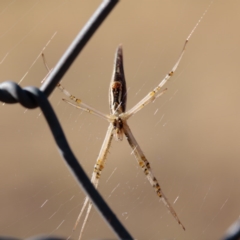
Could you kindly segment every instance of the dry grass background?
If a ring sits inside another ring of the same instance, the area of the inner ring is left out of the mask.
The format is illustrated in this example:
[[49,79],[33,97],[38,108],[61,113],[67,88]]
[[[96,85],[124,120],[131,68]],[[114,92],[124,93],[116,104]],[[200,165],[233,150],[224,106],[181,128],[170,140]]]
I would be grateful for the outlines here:
[[[186,233],[182,230],[155,195],[138,166],[126,141],[120,142],[113,142],[100,185],[100,191],[122,222],[136,239],[197,239],[220,239],[227,227],[238,218],[240,210],[240,176],[239,172],[240,140],[240,111],[239,105],[240,67],[239,1],[229,1],[219,0],[214,3],[190,40],[186,53],[176,74],[167,85],[168,91],[164,96],[134,116],[129,123],[136,138],[149,159],[166,195],[172,203],[178,197],[174,207],[186,228]],[[90,105],[104,112],[108,113],[108,89],[112,71],[114,52],[119,43],[123,43],[125,71],[128,88],[128,107],[132,106],[156,85],[172,67],[178,57],[186,38],[211,1],[203,0],[188,0],[156,1],[122,0],[113,11],[84,49],[63,79],[63,84],[67,89]],[[23,238],[43,233],[68,237],[79,212],[84,196],[58,154],[54,142],[47,125],[39,109],[27,111],[18,104],[0,106],[1,117],[0,124],[1,167],[0,182],[0,234]],[[29,0],[15,1],[1,0],[0,5],[0,59],[9,54],[0,66],[0,81],[10,80],[19,81],[56,30],[57,34],[45,52],[49,65],[54,66],[69,44],[101,2],[100,0],[90,1],[65,0],[35,1]],[[107,129],[108,123],[103,120],[74,109],[62,102],[63,96],[57,89],[49,98],[60,120],[73,151],[86,171],[90,175]],[[84,239],[116,238],[97,212],[93,211],[85,231]],[[20,85],[25,86],[39,86],[46,73],[40,58]],[[71,237],[77,240],[79,228]]]

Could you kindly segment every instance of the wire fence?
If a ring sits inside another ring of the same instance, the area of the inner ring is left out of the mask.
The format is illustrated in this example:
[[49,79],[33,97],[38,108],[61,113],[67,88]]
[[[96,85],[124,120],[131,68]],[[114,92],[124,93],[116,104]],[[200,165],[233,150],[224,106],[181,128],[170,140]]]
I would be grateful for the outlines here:
[[[76,178],[81,188],[90,198],[99,212],[118,237],[121,239],[133,239],[133,238],[116,216],[95,188],[94,188],[89,179],[74,155],[67,141],[61,126],[52,107],[47,98],[55,88],[83,48],[98,28],[116,5],[119,0],[104,0],[89,20],[70,45],[46,80],[40,88],[32,87],[28,87],[22,88],[17,84],[15,82],[7,81],[0,84],[0,101],[11,104],[19,103],[26,108],[32,109],[40,107],[44,115],[58,147],[59,152],[62,157],[73,174]],[[235,240],[240,239],[240,222],[238,219],[228,230],[223,240]],[[27,238],[30,239],[43,239],[47,240],[54,239],[61,239],[63,238],[48,237],[44,237]],[[0,239],[16,239],[18,238],[0,237]]]

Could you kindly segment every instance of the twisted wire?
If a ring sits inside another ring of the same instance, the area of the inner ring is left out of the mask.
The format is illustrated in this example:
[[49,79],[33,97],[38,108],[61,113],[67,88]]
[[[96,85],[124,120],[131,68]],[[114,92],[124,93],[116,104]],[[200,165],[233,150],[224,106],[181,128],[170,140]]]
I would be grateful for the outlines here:
[[6,103],[14,104],[19,102],[23,106],[31,109],[35,108],[39,106],[48,124],[58,148],[60,154],[71,171],[78,181],[80,185],[85,192],[91,199],[97,208],[109,225],[120,239],[133,239],[131,236],[114,214],[98,192],[94,187],[87,176],[74,155],[67,141],[61,126],[55,113],[51,105],[45,95],[42,91],[35,87],[26,87],[22,89],[19,85],[14,82],[8,81],[0,84],[0,100]]

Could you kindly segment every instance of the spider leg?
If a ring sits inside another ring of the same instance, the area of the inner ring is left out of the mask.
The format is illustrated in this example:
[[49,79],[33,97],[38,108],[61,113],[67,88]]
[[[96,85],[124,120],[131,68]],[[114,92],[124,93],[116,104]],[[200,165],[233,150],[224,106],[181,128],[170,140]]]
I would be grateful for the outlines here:
[[92,204],[93,206],[92,202],[89,201],[88,207],[86,213],[86,215],[83,222],[82,226],[79,236],[79,238],[77,239],[81,240],[82,235],[86,224],[92,208]]
[[[109,115],[103,114],[103,113],[88,105],[83,102],[82,101],[82,100],[77,98],[64,88],[61,84],[62,83],[58,83],[57,86],[60,91],[68,97],[71,101],[64,99],[63,100],[72,106],[85,111],[92,114],[96,115],[105,119],[111,122],[113,122],[112,121]],[[42,57],[44,65],[48,72],[48,73],[42,81],[41,83],[43,83],[51,72],[53,70],[51,69],[50,69],[45,58],[44,52],[43,54],[42,52]],[[73,101],[74,103],[70,102]]]
[[[47,70],[49,75],[49,71],[50,73],[52,69],[49,68],[44,54],[42,51],[42,59],[45,67]],[[42,82],[44,82],[43,80]]]
[[83,204],[82,208],[79,214],[77,219],[73,228],[73,231],[75,231],[77,226],[84,211],[86,207],[89,202],[89,198],[87,197],[86,197]]
[[[123,118],[126,119],[127,119],[147,105],[154,100],[157,96],[156,96],[162,88],[167,82],[169,80],[176,70],[184,54],[186,48],[187,42],[188,44],[188,39],[187,39],[184,44],[183,48],[179,57],[177,61],[172,69],[164,78],[159,84],[157,87],[156,87],[150,92],[141,100],[133,107],[125,113],[123,114]],[[166,90],[162,91],[165,92],[165,91]]]
[[155,96],[154,100],[155,99],[161,96],[165,93],[166,93],[167,89],[166,87],[165,89],[156,96]]
[[[109,126],[104,140],[100,151],[95,165],[94,168],[94,170],[92,174],[91,181],[95,188],[97,188],[99,183],[100,176],[105,164],[107,155],[109,151],[110,145],[113,138],[113,131],[114,127],[112,123]],[[75,230],[85,209],[88,203],[88,208],[82,226],[80,233],[79,239],[81,239],[82,233],[83,235],[84,228],[88,219],[92,207],[92,203],[88,197],[86,197],[82,208],[74,226],[73,230]]]
[[211,2],[198,21],[193,28],[185,41],[183,48],[177,61],[170,72],[167,74],[159,84],[157,87],[156,87],[138,103],[132,108],[128,111],[126,113],[122,114],[123,119],[127,119],[131,116],[136,113],[145,106],[151,102],[155,99],[155,95],[158,93],[171,77],[174,73],[178,67],[179,63],[180,63],[185,51],[187,44],[189,41],[192,35],[193,34],[205,15],[207,13],[213,2],[212,0]]
[[110,122],[113,122],[113,119],[108,115],[104,114],[101,112],[89,106],[84,103],[81,103],[81,105],[76,105],[78,104],[72,103],[72,102],[65,99],[62,99],[63,101],[76,108],[92,114],[102,118]]
[[165,89],[161,91],[162,92],[158,93],[158,95],[156,91],[153,96],[151,98],[147,99],[147,101],[143,103],[143,100],[142,100],[131,109],[128,111],[124,113],[123,113],[120,115],[123,120],[127,120],[128,119],[133,115],[139,111],[145,106],[149,103],[152,102],[156,101],[154,100],[161,96],[165,93],[166,93],[167,89],[166,87]]
[[150,167],[150,163],[149,163],[141,149],[133,135],[127,123],[125,121],[123,125],[123,130],[125,135],[127,138],[128,142],[132,149],[135,157],[138,162],[139,165],[142,169],[148,180],[158,196],[162,201],[167,208],[171,213],[175,219],[182,227],[185,231],[185,228],[179,219],[175,211],[163,193],[158,181],[154,175]]

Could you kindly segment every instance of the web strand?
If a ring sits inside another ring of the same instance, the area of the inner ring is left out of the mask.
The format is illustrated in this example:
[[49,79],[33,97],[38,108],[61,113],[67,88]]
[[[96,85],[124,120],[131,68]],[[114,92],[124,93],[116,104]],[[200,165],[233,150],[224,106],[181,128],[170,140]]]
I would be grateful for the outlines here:
[[44,51],[56,35],[58,33],[56,32],[55,32],[46,44],[38,55],[29,68],[22,78],[20,80],[18,83],[19,84],[23,81],[26,76],[27,76],[31,69],[37,61],[41,56]]
[[189,40],[194,32],[195,32],[196,29],[206,14],[210,8],[214,1],[211,1],[209,5],[200,18],[190,33],[187,38],[186,41],[190,41]]

